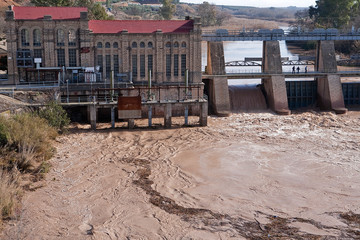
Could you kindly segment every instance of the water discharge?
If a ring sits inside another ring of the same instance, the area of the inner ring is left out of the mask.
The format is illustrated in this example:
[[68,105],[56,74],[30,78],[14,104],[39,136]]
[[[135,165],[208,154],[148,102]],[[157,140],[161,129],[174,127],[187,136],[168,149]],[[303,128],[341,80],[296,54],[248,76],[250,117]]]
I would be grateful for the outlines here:
[[229,85],[229,91],[230,103],[232,112],[236,113],[240,112],[261,111],[266,110],[267,106],[266,101],[264,95],[259,86],[245,85]]

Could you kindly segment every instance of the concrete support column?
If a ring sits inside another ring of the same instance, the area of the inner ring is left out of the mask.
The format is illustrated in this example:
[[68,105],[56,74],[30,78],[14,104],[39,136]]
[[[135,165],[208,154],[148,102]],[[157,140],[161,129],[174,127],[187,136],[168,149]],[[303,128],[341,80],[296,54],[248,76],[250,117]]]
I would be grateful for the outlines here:
[[97,115],[97,109],[95,105],[90,105],[88,108],[90,119],[91,129],[95,130],[96,129]]
[[224,50],[223,46],[223,42],[207,42],[207,71],[206,69],[207,74],[212,75],[224,75],[226,74],[225,67]]
[[164,127],[167,128],[171,128],[172,122],[172,108],[171,104],[165,104],[164,115]]
[[[207,74],[212,75],[216,75],[211,79],[209,81],[209,88],[210,98],[209,104],[211,104],[213,110],[215,115],[222,116],[229,116],[231,112],[228,85],[225,68],[224,52],[223,43],[221,42],[208,42],[207,45],[208,46],[207,51]],[[215,76],[220,75],[222,76]]]
[[212,109],[216,115],[222,117],[229,116],[231,112],[229,92],[227,78],[225,77],[212,77],[214,78],[209,80],[209,104],[211,104],[212,108]]
[[128,119],[128,129],[133,129],[135,125],[134,120],[135,119]]
[[319,107],[323,110],[332,110],[339,114],[343,114],[347,112],[347,110],[345,107],[340,76],[332,73],[337,73],[337,66],[335,54],[334,41],[319,41],[317,49],[316,64],[316,70],[320,72],[329,73],[326,77],[317,78],[318,92],[318,103]]
[[115,128],[115,107],[111,107],[111,127],[114,128]]
[[264,88],[267,101],[269,108],[279,114],[283,114],[285,115],[290,114],[290,110],[288,108],[288,102],[286,88],[285,80],[284,76],[277,74],[282,74],[282,66],[280,50],[279,43],[278,41],[264,41],[263,44],[262,72],[265,73],[272,74],[272,76],[268,78],[263,78],[262,81]]
[[208,109],[208,102],[204,102],[200,103],[200,116],[199,118],[200,126],[207,126]]

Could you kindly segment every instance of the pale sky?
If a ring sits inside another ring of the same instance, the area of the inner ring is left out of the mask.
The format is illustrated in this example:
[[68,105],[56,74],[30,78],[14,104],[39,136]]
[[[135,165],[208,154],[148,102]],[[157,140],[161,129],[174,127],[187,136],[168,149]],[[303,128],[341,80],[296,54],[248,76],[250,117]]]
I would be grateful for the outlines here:
[[[315,0],[243,0],[245,1],[239,0],[207,0],[208,3],[219,5],[226,5],[243,6],[264,7],[286,7],[290,6],[303,7],[308,7],[312,5],[315,6]],[[204,0],[181,0],[181,2],[193,3],[197,3],[198,4],[204,2]]]

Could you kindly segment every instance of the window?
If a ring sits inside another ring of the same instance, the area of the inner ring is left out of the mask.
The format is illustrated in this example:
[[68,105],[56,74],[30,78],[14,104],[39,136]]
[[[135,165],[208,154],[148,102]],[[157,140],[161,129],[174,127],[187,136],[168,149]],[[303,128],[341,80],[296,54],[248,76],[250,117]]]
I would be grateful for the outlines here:
[[114,68],[113,66],[114,72],[115,77],[119,72],[119,55],[115,55],[113,56],[113,60]]
[[148,42],[148,48],[152,48],[153,47],[153,43],[152,42]]
[[68,45],[71,46],[76,46],[76,31],[72,29],[70,29],[68,35]]
[[[34,58],[42,58],[42,49],[34,49],[33,54],[34,54]],[[42,66],[42,63],[40,63],[40,66]]]
[[33,45],[36,46],[41,46],[41,31],[39,29],[35,29],[33,32]]
[[98,42],[97,44],[97,48],[102,48],[103,46],[102,42]]
[[103,56],[102,55],[98,55],[97,58],[97,66],[99,66],[99,72],[101,72],[102,74],[103,70]]
[[167,42],[166,45],[167,48],[170,48],[171,47],[171,43],[169,42]]
[[186,42],[182,42],[181,47],[186,48],[187,45]]
[[172,55],[168,54],[166,56],[166,76],[170,77],[171,75],[171,56]]
[[145,43],[144,42],[140,42],[140,48],[145,48]]
[[182,54],[181,57],[181,76],[185,76],[186,66],[186,54]]
[[137,43],[135,42],[132,43],[132,48],[137,48]]
[[28,49],[19,49],[21,50],[17,50],[17,54],[16,58],[17,62],[17,67],[33,67],[33,60],[31,55],[31,51]]
[[132,70],[133,78],[136,78],[137,76],[137,55],[132,55]]
[[64,44],[65,40],[65,35],[63,30],[62,29],[58,29],[57,32],[57,46],[62,46],[66,45]]
[[151,76],[153,76],[153,55],[148,55],[148,71],[151,71]]
[[110,46],[111,46],[109,42],[106,42],[105,44],[105,48],[110,48]]
[[42,58],[42,49],[34,49],[33,54],[34,52],[34,58]]
[[65,66],[65,49],[57,49],[57,54],[58,66],[60,67]]
[[105,65],[106,69],[106,78],[110,79],[111,69],[111,57],[110,55],[106,55],[105,57],[105,61],[106,67]]
[[175,42],[174,45],[174,47],[178,48],[179,47],[179,43],[177,42]]
[[69,66],[72,67],[76,67],[77,65],[76,49],[70,49],[68,50],[69,58]]
[[140,77],[145,77],[145,55],[140,55]]
[[174,76],[179,76],[179,56],[178,54],[174,54]]
[[113,48],[118,48],[118,42],[114,42],[113,44]]
[[21,45],[24,46],[29,46],[29,33],[27,29],[22,29],[21,32]]

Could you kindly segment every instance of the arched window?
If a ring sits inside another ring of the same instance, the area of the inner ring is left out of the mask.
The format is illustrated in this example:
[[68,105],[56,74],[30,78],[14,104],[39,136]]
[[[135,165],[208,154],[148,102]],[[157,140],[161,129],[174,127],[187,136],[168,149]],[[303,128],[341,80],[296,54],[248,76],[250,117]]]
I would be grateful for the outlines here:
[[113,44],[113,48],[118,48],[118,42],[114,42]]
[[185,48],[187,46],[186,43],[187,42],[182,42],[181,47]]
[[21,45],[24,46],[29,46],[29,31],[26,29],[22,29],[21,32]]
[[111,46],[109,42],[106,42],[105,44],[105,48],[110,48]]
[[39,29],[35,29],[34,31],[33,29],[33,45],[36,46],[41,46],[41,31]]
[[145,43],[144,42],[140,42],[140,48],[145,48]]
[[132,48],[137,48],[137,43],[135,42],[132,43]]
[[98,42],[97,44],[97,48],[102,48],[103,47],[102,42]]
[[167,42],[166,45],[167,48],[170,48],[171,47],[171,43],[169,42]]
[[64,46],[65,40],[65,35],[63,30],[62,29],[58,29],[57,32],[57,46]]
[[148,48],[152,48],[153,47],[153,43],[152,42],[148,42]]
[[76,46],[76,31],[74,29],[70,29],[68,35],[68,42],[69,46]]
[[178,48],[179,47],[179,43],[177,42],[175,42],[174,45],[174,47]]

